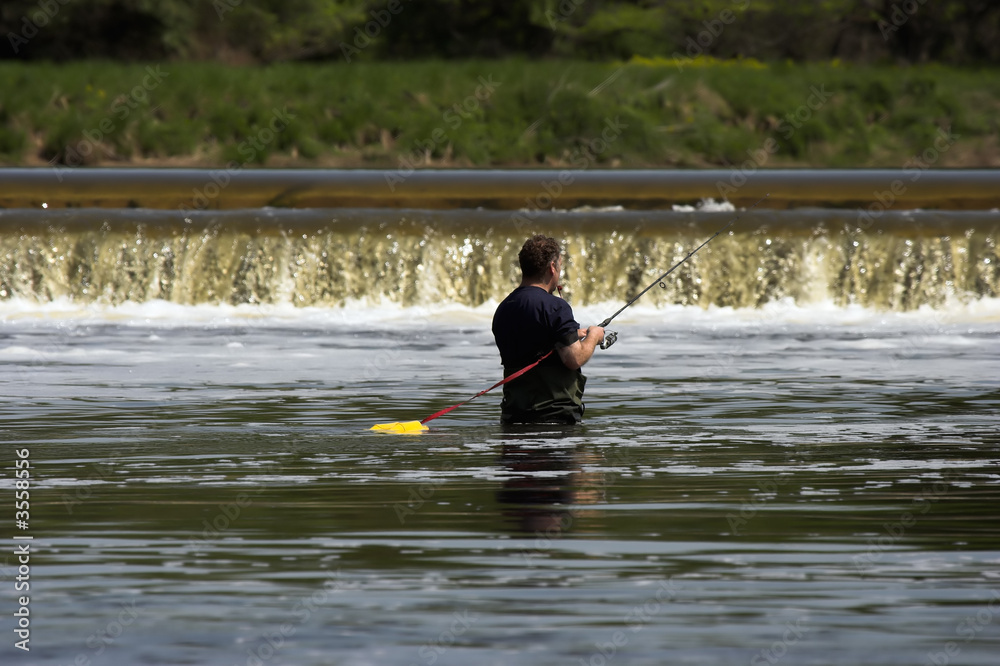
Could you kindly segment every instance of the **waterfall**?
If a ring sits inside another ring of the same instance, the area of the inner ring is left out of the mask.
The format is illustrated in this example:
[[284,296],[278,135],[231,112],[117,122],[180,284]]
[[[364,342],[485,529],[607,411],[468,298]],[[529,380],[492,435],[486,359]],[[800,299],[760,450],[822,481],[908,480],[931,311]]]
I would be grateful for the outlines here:
[[[518,281],[517,254],[524,239],[536,232],[560,238],[567,252],[564,262],[564,293],[575,305],[622,301],[640,290],[732,218],[733,212],[619,211],[516,212],[491,210],[321,209],[263,209],[224,211],[183,211],[131,209],[0,210],[0,300],[17,298],[43,302],[65,299],[81,303],[117,304],[158,299],[185,304],[289,303],[301,306],[337,307],[350,302],[395,302],[405,306],[451,303],[473,306],[503,298]],[[936,307],[951,299],[972,300],[1000,293],[1000,213],[993,211],[888,211],[875,221],[843,208],[751,211],[667,278],[663,285],[644,296],[644,303],[755,308],[782,298],[804,303],[822,301],[892,310]]]

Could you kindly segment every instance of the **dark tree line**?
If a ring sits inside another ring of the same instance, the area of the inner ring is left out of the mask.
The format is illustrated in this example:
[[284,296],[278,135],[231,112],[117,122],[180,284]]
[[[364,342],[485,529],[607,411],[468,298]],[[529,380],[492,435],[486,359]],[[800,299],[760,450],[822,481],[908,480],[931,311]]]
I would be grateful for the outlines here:
[[34,60],[97,58],[131,61],[173,59],[208,60],[243,63],[283,61],[428,58],[561,57],[589,59],[710,56],[720,58],[750,57],[770,61],[790,59],[801,61],[838,59],[859,62],[938,62],[967,65],[1000,63],[1000,3],[992,0],[283,0],[5,0],[0,7],[0,58]]

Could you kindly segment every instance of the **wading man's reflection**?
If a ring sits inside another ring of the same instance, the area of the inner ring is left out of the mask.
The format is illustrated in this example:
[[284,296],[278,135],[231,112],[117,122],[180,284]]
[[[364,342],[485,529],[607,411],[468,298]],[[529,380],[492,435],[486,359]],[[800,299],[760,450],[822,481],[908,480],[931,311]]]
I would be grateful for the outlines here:
[[594,516],[597,512],[585,510],[584,506],[604,501],[605,478],[601,471],[584,471],[583,466],[600,466],[601,455],[584,450],[578,429],[547,426],[507,426],[498,463],[511,474],[497,492],[497,500],[502,506],[502,513],[516,533],[535,535],[540,538],[555,539],[571,531],[580,531],[580,519],[585,516]]

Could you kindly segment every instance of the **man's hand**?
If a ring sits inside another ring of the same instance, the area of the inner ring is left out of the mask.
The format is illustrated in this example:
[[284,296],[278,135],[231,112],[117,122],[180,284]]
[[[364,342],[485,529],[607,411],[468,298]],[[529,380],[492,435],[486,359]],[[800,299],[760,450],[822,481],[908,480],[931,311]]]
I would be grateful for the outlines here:
[[580,331],[585,337],[571,345],[556,349],[564,365],[571,370],[579,369],[591,358],[596,348],[604,339],[604,329],[599,326],[592,326]]
[[597,345],[603,342],[604,334],[604,329],[599,326],[592,326],[585,329],[578,329],[578,336],[581,340],[591,335],[591,331],[593,330],[595,335],[599,335],[600,339],[597,341]]

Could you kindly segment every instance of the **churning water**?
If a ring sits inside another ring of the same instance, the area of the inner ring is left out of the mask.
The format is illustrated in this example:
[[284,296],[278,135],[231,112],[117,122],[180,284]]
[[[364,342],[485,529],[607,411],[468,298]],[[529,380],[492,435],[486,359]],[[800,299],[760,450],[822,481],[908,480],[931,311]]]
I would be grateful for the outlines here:
[[[410,437],[370,433],[373,423],[418,419],[476,393],[500,377],[500,363],[488,329],[493,308],[512,285],[515,254],[527,234],[540,228],[567,240],[566,287],[581,324],[598,322],[732,216],[726,212],[590,212],[537,214],[532,225],[489,211],[265,211],[186,214],[140,211],[3,212],[0,220],[0,423],[9,533],[30,537],[30,654],[16,648],[18,543],[9,539],[3,564],[2,663],[61,664],[780,664],[995,664],[1000,648],[1000,313],[996,213],[888,213],[871,229],[858,228],[856,216],[825,210],[751,213],[614,322],[620,341],[588,363],[585,426],[573,429],[504,430],[498,424],[498,395],[487,394]],[[15,528],[13,468],[24,449],[31,462],[30,524]]]
[[[246,210],[222,212],[68,209],[0,211],[0,298],[46,302],[68,298],[80,303],[118,303],[162,300],[185,304],[287,303],[297,306],[343,307],[357,300],[427,306],[443,302],[475,306],[504,297],[516,280],[517,253],[526,236],[539,229],[564,240],[568,255],[565,264],[567,294],[576,305],[625,300],[667,269],[734,216],[732,211],[631,211],[515,212],[476,210]],[[1000,296],[1000,212],[884,212],[878,219],[843,210],[799,209],[787,211],[752,211],[678,270],[644,303],[753,308],[790,298],[801,304],[821,302],[899,310]]]

